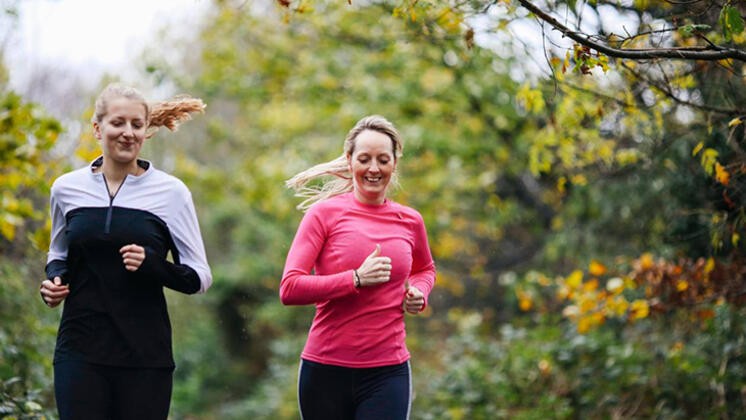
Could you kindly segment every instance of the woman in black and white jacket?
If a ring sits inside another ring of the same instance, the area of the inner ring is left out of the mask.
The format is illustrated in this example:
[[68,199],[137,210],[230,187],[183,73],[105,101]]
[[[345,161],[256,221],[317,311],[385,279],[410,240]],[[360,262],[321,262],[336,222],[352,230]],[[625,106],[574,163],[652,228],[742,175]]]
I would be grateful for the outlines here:
[[46,268],[47,279],[41,283],[41,295],[47,305],[53,308],[65,299],[54,356],[55,393],[60,419],[166,419],[169,411],[174,364],[171,341],[171,328],[163,287],[189,294],[205,292],[211,286],[212,278],[190,192],[182,181],[153,167],[152,163],[138,157],[143,142],[162,125],[174,130],[178,122],[189,118],[190,113],[202,111],[204,105],[200,99],[186,98],[149,105],[138,90],[115,84],[105,88],[96,101],[93,128],[103,154],[88,166],[63,175],[54,182],[51,192],[52,233]]

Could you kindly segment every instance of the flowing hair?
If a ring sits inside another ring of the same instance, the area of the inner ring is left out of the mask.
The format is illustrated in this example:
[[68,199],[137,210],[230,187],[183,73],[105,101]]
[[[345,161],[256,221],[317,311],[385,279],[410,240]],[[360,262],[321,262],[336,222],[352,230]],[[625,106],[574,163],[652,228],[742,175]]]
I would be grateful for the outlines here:
[[[357,136],[364,131],[371,130],[384,134],[391,139],[395,162],[402,156],[403,145],[400,134],[391,122],[379,115],[372,115],[362,118],[348,133],[344,142],[342,155],[330,161],[316,165],[297,174],[285,182],[286,186],[294,190],[295,196],[305,198],[296,208],[304,211],[317,202],[348,192],[353,190],[352,174],[349,169],[349,160],[354,153]],[[309,183],[317,179],[322,179],[321,185],[309,185]],[[394,173],[391,181],[396,184],[398,176]]]
[[147,128],[145,138],[150,138],[157,132],[160,127],[165,127],[172,131],[176,131],[180,123],[191,119],[191,113],[204,112],[205,104],[201,99],[184,95],[176,97],[170,100],[152,103],[148,103],[142,94],[135,88],[115,83],[106,86],[95,102],[93,120],[99,124],[107,113],[109,101],[114,98],[123,97],[138,102],[144,106],[146,113]]

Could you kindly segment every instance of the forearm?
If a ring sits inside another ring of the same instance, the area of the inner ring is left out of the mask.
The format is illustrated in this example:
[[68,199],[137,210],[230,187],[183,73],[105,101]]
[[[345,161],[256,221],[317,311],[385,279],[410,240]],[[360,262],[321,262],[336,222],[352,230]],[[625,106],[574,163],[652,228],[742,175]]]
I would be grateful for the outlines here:
[[175,264],[157,255],[151,250],[145,247],[146,256],[138,270],[143,277],[150,279],[157,279],[163,286],[182,293],[189,294],[197,293],[201,287],[201,281],[197,272],[192,268],[186,265],[180,264]]
[[314,304],[323,301],[330,300],[357,293],[357,289],[354,287],[353,270],[347,270],[340,273],[328,275],[313,275],[295,270],[288,270],[281,281],[280,288],[280,298],[282,303],[286,305],[301,305]]

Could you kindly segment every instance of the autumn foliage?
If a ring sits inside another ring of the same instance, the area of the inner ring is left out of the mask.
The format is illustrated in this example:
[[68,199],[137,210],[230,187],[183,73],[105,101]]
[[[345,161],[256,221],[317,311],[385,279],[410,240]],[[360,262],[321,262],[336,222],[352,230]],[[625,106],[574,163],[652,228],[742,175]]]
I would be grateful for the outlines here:
[[[656,259],[650,254],[646,253],[631,262],[629,271],[610,270],[598,261],[592,261],[586,270],[576,270],[567,276],[550,281],[546,276],[534,273],[527,278],[540,287],[531,291],[521,287],[515,289],[521,311],[529,311],[536,307],[545,309],[553,304],[546,301],[538,305],[534,302],[538,296],[547,296],[563,306],[562,315],[577,325],[578,332],[585,333],[591,329],[602,325],[609,319],[619,319],[628,322],[635,322],[653,316],[666,314],[678,310],[688,311],[694,320],[703,321],[714,317],[714,306],[727,304],[742,308],[746,302],[746,269],[742,262],[717,262],[714,258],[691,260],[683,259],[673,262],[660,258]],[[539,289],[551,290],[547,294]]]

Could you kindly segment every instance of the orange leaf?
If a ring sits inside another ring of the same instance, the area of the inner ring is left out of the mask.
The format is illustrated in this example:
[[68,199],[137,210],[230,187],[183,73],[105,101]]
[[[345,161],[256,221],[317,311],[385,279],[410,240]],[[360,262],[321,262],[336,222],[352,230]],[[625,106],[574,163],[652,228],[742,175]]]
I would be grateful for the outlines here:
[[715,165],[715,173],[716,171],[715,177],[717,181],[726,186],[729,184],[730,175],[728,171],[718,162],[716,162]]
[[589,273],[594,276],[601,276],[605,274],[607,270],[605,266],[599,262],[595,260],[592,260],[589,266]]

